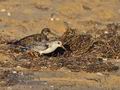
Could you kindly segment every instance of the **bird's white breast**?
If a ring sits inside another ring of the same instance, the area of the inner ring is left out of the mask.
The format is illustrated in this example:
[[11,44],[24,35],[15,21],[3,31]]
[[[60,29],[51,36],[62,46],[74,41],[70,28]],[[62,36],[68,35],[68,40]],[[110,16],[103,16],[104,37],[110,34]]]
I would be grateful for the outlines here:
[[53,46],[46,49],[47,50],[40,51],[40,53],[45,54],[46,54],[50,53],[54,51],[59,47],[57,46]]

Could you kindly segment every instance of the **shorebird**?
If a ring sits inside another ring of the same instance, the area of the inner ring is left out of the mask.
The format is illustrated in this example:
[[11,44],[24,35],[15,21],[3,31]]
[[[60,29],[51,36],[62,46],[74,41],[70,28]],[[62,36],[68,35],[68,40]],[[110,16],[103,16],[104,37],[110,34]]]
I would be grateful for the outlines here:
[[39,44],[32,47],[31,48],[32,51],[36,51],[37,52],[41,55],[48,54],[54,52],[58,47],[62,47],[65,51],[66,50],[63,45],[61,41],[57,40],[58,41],[52,41],[48,42],[40,43]]
[[49,38],[47,37],[50,33],[51,34],[55,36],[58,36],[52,32],[51,32],[49,28],[45,28],[43,29],[42,30],[40,34],[35,34],[27,36],[13,43],[14,45],[18,45],[22,46],[27,47],[34,45],[40,42],[50,41],[49,40]]

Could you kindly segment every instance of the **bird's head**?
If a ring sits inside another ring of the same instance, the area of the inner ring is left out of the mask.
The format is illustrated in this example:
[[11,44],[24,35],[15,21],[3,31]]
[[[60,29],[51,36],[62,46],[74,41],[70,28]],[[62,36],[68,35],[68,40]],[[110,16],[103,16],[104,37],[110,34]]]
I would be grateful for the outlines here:
[[51,44],[55,47],[61,47],[66,50],[61,41],[55,41]]
[[65,50],[66,50],[62,44],[62,42],[60,41],[51,41],[53,42],[49,42],[45,44],[48,45],[48,48],[44,49],[46,50],[40,51],[39,50],[40,55],[46,54],[50,53],[54,51],[59,47],[61,47]]
[[49,28],[44,28],[43,30],[42,28],[41,34],[47,35],[46,36],[50,34],[55,36],[59,36],[52,32],[51,31]]
[[52,32],[50,30],[49,28],[45,28],[43,29],[42,29],[41,33],[45,35],[47,35]]

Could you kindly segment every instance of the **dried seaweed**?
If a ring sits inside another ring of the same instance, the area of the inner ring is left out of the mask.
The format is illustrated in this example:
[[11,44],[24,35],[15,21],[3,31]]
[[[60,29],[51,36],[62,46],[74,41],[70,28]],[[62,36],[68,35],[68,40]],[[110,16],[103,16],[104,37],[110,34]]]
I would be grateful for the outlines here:
[[[63,48],[59,48],[54,52],[46,55],[40,56],[38,53],[34,52],[21,52],[18,47],[18,49],[19,50],[15,51],[14,46],[12,47],[11,49],[9,44],[8,46],[9,48],[7,49],[10,49],[8,53],[10,53],[9,55],[13,54],[14,58],[13,62],[10,63],[11,65],[7,64],[7,63],[3,65],[3,63],[0,63],[0,66],[4,67],[12,67],[10,66],[14,67],[18,66],[26,68],[33,70],[42,70],[43,68],[44,67],[48,69],[55,70],[62,68],[60,67],[65,67],[69,69],[74,72],[77,72],[82,70],[88,72],[97,72],[110,71],[114,71],[119,69],[120,68],[113,63],[114,62],[108,61],[104,62],[104,59],[110,59],[114,60],[116,59],[120,59],[120,36],[118,32],[120,29],[119,25],[117,24],[111,23],[113,24],[106,24],[106,26],[105,28],[101,30],[97,30],[97,27],[96,29],[98,37],[94,37],[89,33],[84,34],[80,34],[76,33],[77,31],[77,29],[72,29],[71,27],[67,26],[66,31],[60,38],[60,39],[63,43],[63,44],[66,49],[66,50],[61,49]],[[12,63],[14,63],[14,61],[16,62],[13,66]],[[4,48],[3,46],[3,50],[4,52]],[[11,58],[13,59],[12,56]]]

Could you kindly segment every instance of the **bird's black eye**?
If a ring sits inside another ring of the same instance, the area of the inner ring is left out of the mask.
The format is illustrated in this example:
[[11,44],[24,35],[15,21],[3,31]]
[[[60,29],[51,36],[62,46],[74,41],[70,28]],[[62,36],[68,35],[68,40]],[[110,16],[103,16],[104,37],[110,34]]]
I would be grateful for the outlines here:
[[60,42],[57,43],[60,44]]
[[42,33],[47,33],[51,32],[49,28],[44,28],[42,31]]

